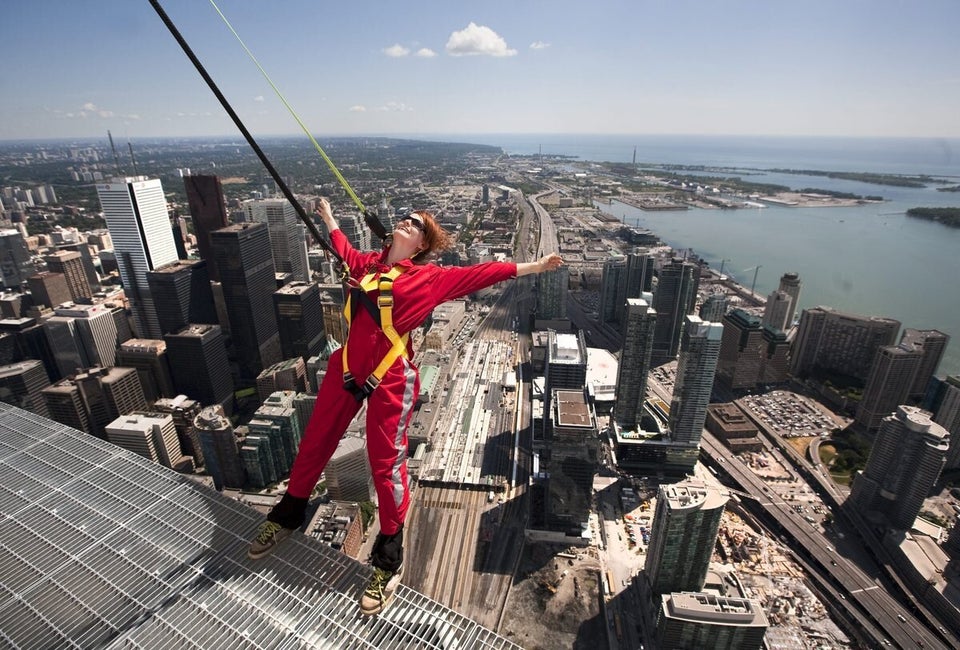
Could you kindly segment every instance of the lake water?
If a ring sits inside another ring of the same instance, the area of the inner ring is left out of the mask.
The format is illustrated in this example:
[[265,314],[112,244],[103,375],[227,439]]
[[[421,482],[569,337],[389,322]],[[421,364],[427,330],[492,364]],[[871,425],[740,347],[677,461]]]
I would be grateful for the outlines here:
[[[885,197],[885,203],[845,208],[772,208],[727,210],[694,209],[674,212],[645,212],[622,203],[598,204],[601,208],[628,223],[651,229],[675,248],[690,248],[716,268],[750,288],[756,271],[756,292],[766,294],[776,288],[784,271],[799,272],[802,282],[800,308],[825,305],[844,311],[895,318],[906,327],[941,330],[953,337],[937,374],[960,374],[960,230],[905,216],[906,209],[924,206],[960,207],[960,193],[939,192],[933,187],[918,189],[892,187],[812,176],[750,171],[749,180],[781,184],[796,189],[810,187]],[[636,148],[636,162],[714,166],[758,170],[775,168],[936,175],[960,184],[960,139],[893,139],[634,136],[458,135],[456,140],[501,146],[509,154],[566,154],[585,160],[631,162]]]

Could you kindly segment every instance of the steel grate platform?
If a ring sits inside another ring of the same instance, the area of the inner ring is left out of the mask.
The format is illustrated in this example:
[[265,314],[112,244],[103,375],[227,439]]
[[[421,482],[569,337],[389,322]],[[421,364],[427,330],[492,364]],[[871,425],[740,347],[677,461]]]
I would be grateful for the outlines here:
[[163,648],[256,649],[321,648],[499,649],[519,646],[402,584],[390,609],[371,620],[360,615],[357,601],[371,568],[302,535],[294,535],[273,555],[256,562],[246,559],[247,544],[262,517],[255,511],[166,468],[89,435],[0,402],[0,649],[121,648],[152,650]]

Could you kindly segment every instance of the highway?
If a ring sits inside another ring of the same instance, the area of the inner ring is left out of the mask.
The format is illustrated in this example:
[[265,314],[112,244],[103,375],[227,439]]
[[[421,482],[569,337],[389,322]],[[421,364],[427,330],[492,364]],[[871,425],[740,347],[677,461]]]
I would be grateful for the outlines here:
[[[704,431],[700,450],[708,459],[711,466],[718,470],[720,478],[733,481],[744,493],[751,495],[763,523],[774,528],[777,536],[794,552],[795,558],[817,582],[819,589],[835,599],[831,604],[860,629],[860,634],[882,646],[893,643],[901,647],[949,648],[924,626],[898,601],[890,595],[882,582],[885,572],[863,555],[858,558],[858,564],[837,553],[832,546],[833,542],[771,489],[712,435]],[[856,533],[847,530],[845,537]],[[841,523],[835,519],[834,527]]]

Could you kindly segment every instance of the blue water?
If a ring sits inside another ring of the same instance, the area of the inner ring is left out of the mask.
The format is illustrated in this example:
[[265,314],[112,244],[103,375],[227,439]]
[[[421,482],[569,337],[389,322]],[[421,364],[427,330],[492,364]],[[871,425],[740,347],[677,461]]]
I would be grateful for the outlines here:
[[[783,272],[798,271],[802,281],[800,308],[825,305],[849,312],[895,318],[906,327],[941,330],[951,335],[952,339],[937,374],[960,374],[960,230],[904,216],[907,208],[925,206],[960,207],[960,193],[937,192],[933,186],[921,189],[899,188],[812,176],[753,172],[749,180],[780,184],[796,189],[809,187],[883,196],[885,203],[845,208],[803,208],[769,207],[761,209],[717,210],[697,209],[675,212],[647,212],[619,203],[597,205],[625,222],[651,229],[674,248],[689,248],[749,288],[756,277],[756,291],[766,294],[776,288]],[[892,139],[715,137],[683,136],[457,135],[443,138],[501,146],[509,154],[562,154],[595,161],[632,162],[636,146],[636,162],[762,169],[800,169],[934,175],[960,184],[960,139]]]

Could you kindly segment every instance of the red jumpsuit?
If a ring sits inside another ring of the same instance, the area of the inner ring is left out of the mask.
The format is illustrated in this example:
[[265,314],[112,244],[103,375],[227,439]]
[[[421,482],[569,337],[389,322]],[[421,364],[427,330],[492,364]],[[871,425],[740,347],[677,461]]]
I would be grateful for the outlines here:
[[[369,397],[366,421],[367,450],[378,500],[381,535],[395,535],[404,522],[409,500],[406,460],[408,443],[407,430],[420,388],[418,368],[410,361],[400,356],[389,369],[378,386]],[[491,262],[465,267],[442,267],[432,264],[418,265],[409,260],[399,263],[407,268],[393,283],[393,320],[395,328],[401,336],[420,326],[436,306],[516,276],[516,263]],[[305,499],[309,497],[348,426],[362,405],[343,385],[342,347],[332,355],[291,471],[287,492],[290,496]],[[358,384],[362,384],[391,348],[390,341],[365,309],[357,309],[348,336],[349,367]],[[331,243],[350,268],[352,277],[358,281],[370,272],[388,272],[387,251],[362,253],[354,248],[340,230],[331,232]],[[408,342],[408,358],[413,358],[412,345]],[[378,291],[369,293],[375,302]]]

